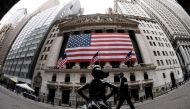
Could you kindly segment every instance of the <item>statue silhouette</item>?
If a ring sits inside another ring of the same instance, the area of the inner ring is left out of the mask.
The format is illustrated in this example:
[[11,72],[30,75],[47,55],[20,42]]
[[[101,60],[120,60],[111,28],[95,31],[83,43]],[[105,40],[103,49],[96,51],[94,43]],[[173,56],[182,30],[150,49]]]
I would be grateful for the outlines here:
[[[87,102],[87,104],[85,106],[86,109],[112,109],[107,105],[106,101],[115,93],[116,93],[117,89],[117,87],[107,82],[103,81],[103,79],[108,77],[109,76],[109,72],[106,72],[108,73],[102,71],[100,67],[97,66],[92,69],[92,73],[91,73],[94,78],[91,82],[87,83],[83,86],[81,87],[77,90],[78,94],[84,98]],[[106,87],[110,87],[109,88],[113,89],[107,96],[106,93]],[[87,89],[89,90],[89,97],[84,94],[83,91],[83,90]]]

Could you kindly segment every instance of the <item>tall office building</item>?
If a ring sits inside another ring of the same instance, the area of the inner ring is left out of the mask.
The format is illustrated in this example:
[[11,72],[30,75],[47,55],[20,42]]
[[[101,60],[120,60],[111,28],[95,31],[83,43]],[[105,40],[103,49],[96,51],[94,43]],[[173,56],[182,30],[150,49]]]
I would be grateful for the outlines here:
[[12,16],[4,23],[9,24],[10,23],[11,24],[13,28],[15,28],[18,22],[22,20],[22,18],[26,16],[27,14],[27,9],[25,8],[21,8],[23,9],[19,9],[15,11],[16,12],[12,14]]
[[167,35],[173,46],[179,59],[181,65],[184,73],[186,78],[187,77],[188,77],[190,70],[190,38],[189,29],[190,21],[187,19],[190,19],[190,18],[180,5],[175,1],[173,0],[136,0],[139,5],[153,18],[158,22]]
[[[45,10],[37,14],[31,18],[18,35],[11,48],[8,54],[5,62],[3,67],[3,71],[2,71],[6,77],[10,77],[15,76],[18,78],[18,81],[25,82],[31,84],[31,81],[36,61],[38,57],[39,52],[48,32],[49,28],[50,28],[52,23],[59,17],[64,17],[73,14],[77,14],[78,11],[79,13],[80,8],[80,4],[78,0],[74,0],[70,2],[65,4],[55,6],[51,8]],[[43,57],[46,58],[48,57]]]
[[116,13],[120,14],[124,14],[125,16],[129,16],[134,17],[135,21],[139,22],[139,29],[142,36],[136,38],[139,46],[143,62],[143,63],[148,64],[152,64],[156,66],[157,66],[155,70],[150,72],[147,71],[147,74],[150,75],[154,82],[154,89],[156,89],[159,87],[165,87],[165,88],[169,87],[169,84],[172,84],[172,80],[176,79],[179,83],[179,81],[183,81],[183,74],[181,69],[180,64],[174,49],[173,48],[167,36],[164,32],[163,30],[157,22],[149,16],[139,4],[135,1],[117,0],[115,3],[115,9]]

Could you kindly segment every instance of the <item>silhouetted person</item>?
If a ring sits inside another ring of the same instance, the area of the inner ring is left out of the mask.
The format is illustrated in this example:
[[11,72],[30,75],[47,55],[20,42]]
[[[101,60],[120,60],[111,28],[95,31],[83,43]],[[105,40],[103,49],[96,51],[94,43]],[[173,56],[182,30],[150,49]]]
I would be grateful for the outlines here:
[[[104,81],[103,82],[103,78],[107,78],[109,76],[109,72],[107,73],[103,72],[100,68],[101,67],[94,67],[92,71],[92,73],[91,73],[94,78],[90,83],[86,83],[85,85],[81,87],[77,90],[78,94],[84,98],[87,102],[88,103],[87,106],[88,109],[107,109],[111,108],[107,105],[106,101],[116,92],[117,88],[117,87]],[[104,94],[106,93],[106,87],[109,87],[113,89],[108,95]],[[89,97],[86,96],[82,91],[86,89],[90,90],[89,91]]]
[[116,109],[120,109],[120,108],[125,100],[126,100],[129,105],[131,109],[135,109],[135,108],[132,102],[131,101],[128,91],[128,86],[127,79],[125,78],[123,73],[121,73],[119,74],[120,82],[120,88],[119,86],[120,92],[120,96],[118,105]]

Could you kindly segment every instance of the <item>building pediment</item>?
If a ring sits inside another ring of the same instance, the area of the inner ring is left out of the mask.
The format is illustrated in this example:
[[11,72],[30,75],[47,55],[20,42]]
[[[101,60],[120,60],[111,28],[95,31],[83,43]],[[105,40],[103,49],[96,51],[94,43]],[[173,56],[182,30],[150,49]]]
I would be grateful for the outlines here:
[[82,27],[97,26],[113,26],[128,27],[132,27],[137,28],[138,24],[138,22],[133,21],[126,17],[122,15],[114,14],[95,14],[91,15],[84,15],[72,17],[68,17],[62,20],[59,24],[59,28],[61,31],[64,30],[73,29]]

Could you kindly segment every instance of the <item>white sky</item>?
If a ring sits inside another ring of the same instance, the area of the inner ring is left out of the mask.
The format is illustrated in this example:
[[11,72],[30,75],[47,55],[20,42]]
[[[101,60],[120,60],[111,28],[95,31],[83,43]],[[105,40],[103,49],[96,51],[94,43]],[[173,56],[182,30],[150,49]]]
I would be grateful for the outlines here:
[[[114,0],[80,0],[81,4],[81,7],[84,8],[84,14],[102,13],[105,13],[105,9],[111,7],[113,8]],[[27,8],[27,12],[30,13],[31,13],[36,9],[43,3],[48,0],[21,0],[13,7],[12,7],[10,11],[4,16],[0,22],[1,23],[5,22],[17,9],[23,8]],[[71,0],[58,0],[61,2],[66,2]]]

